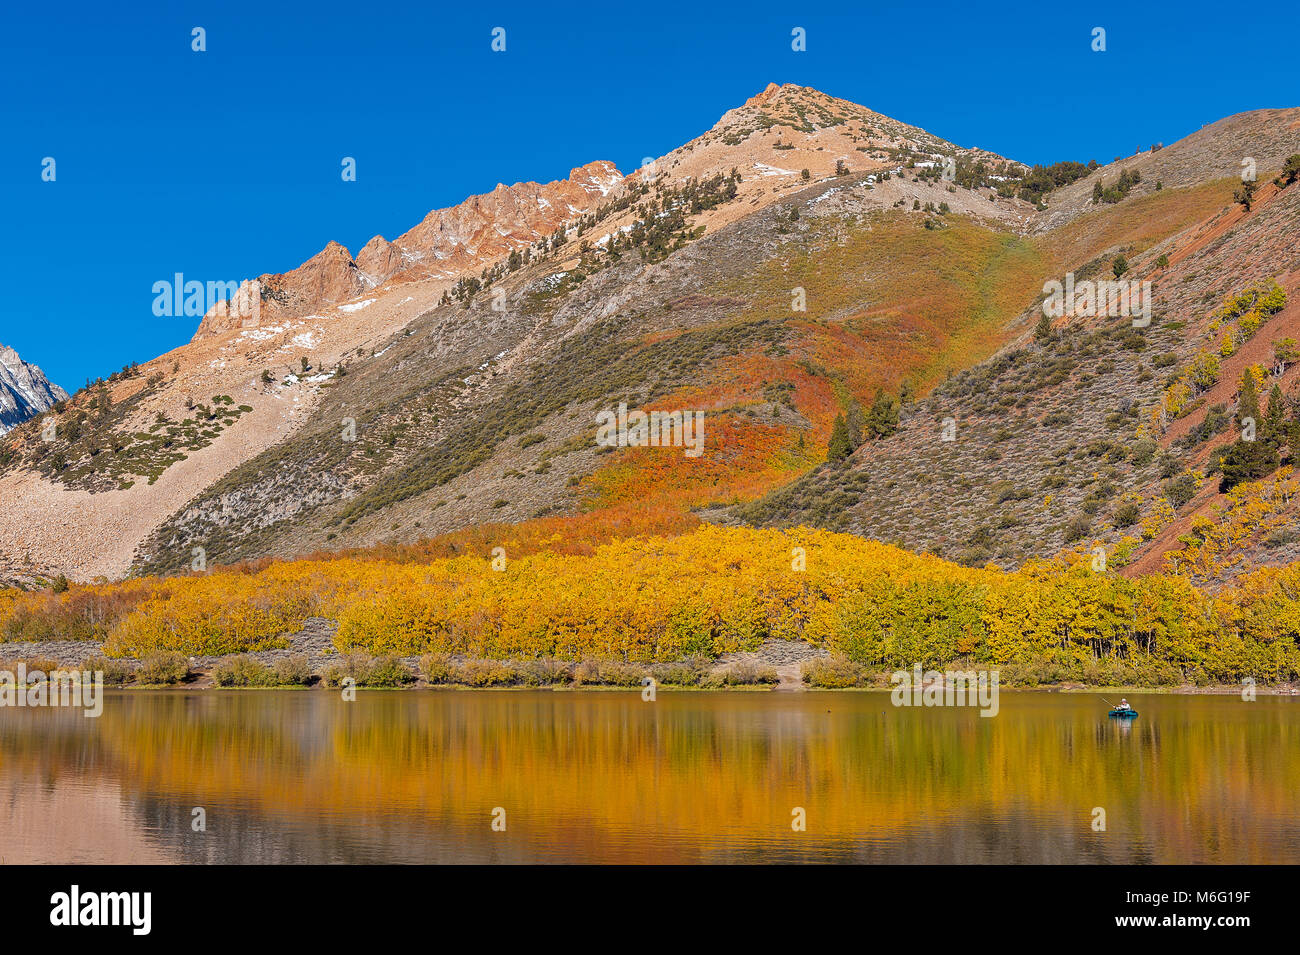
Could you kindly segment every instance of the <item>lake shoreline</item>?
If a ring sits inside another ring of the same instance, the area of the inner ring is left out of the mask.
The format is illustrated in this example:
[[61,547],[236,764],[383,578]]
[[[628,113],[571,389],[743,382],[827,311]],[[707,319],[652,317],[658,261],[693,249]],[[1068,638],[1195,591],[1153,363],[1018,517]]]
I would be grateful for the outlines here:
[[[300,631],[283,635],[286,647],[225,656],[172,656],[173,671],[161,682],[142,683],[136,674],[146,662],[135,658],[103,658],[103,642],[64,640],[0,643],[0,670],[24,660],[28,669],[50,669],[49,663],[68,669],[83,669],[90,663],[130,674],[127,683],[106,674],[105,685],[130,689],[339,689],[342,677],[353,674],[359,688],[476,690],[643,691],[645,676],[654,677],[656,691],[671,692],[720,690],[754,692],[891,692],[890,670],[875,671],[833,656],[826,648],[803,642],[769,639],[753,650],[672,663],[543,659],[487,659],[460,654],[372,657],[363,652],[343,653],[334,646],[336,624],[324,618],[309,618]],[[1075,679],[1023,681],[1006,672],[1005,667],[998,687],[1005,690],[1096,694],[1241,695],[1242,683],[1194,684],[1090,683]],[[1257,695],[1300,696],[1300,683],[1259,683],[1253,689]],[[231,682],[229,671],[237,661],[243,665],[246,676]],[[968,671],[990,668],[952,664],[935,670]],[[293,670],[293,679],[275,682],[269,675]],[[382,662],[384,674],[363,672]]]
[[[357,690],[411,692],[513,692],[596,693],[607,692],[644,693],[646,684],[556,683],[545,684],[507,683],[476,685],[461,683],[432,683],[417,675],[408,683],[397,685],[356,685]],[[1069,682],[1057,684],[999,684],[999,690],[1004,692],[1074,695],[1089,695],[1240,696],[1243,686],[1233,684],[1165,686],[1131,686],[1091,685]],[[213,670],[191,670],[187,677],[174,683],[140,683],[106,684],[106,690],[171,692],[201,690],[324,692],[340,692],[345,688],[315,675],[309,684],[223,685],[215,679]],[[656,682],[655,693],[772,693],[777,695],[811,693],[839,694],[868,693],[890,694],[895,687],[885,684],[845,687],[822,687],[805,684],[762,683],[756,684],[684,685]],[[1300,696],[1300,684],[1256,685],[1253,692],[1258,696]]]
[[[1038,686],[1004,685],[999,690],[1016,693],[1079,694],[1110,692],[1118,694],[1185,696],[1233,696],[1242,693],[1241,686],[1227,685],[1200,687],[1127,687],[1042,685]],[[600,685],[530,685],[522,684],[477,686],[461,684],[431,684],[418,681],[404,686],[358,686],[360,690],[375,691],[516,692],[537,691],[558,692],[641,692],[644,687]],[[881,693],[888,694],[892,688],[883,686],[830,688],[808,686],[783,688],[773,684],[750,686],[717,686],[705,687],[658,684],[655,692],[680,693],[734,692],[755,693]],[[114,690],[170,691],[179,690],[313,691],[341,689],[319,681],[310,685],[223,686],[207,678],[209,674],[196,674],[199,679],[173,684],[129,684],[107,687]],[[1260,686],[1255,689],[1256,696],[1300,696],[1300,686],[1288,684],[1276,686]]]

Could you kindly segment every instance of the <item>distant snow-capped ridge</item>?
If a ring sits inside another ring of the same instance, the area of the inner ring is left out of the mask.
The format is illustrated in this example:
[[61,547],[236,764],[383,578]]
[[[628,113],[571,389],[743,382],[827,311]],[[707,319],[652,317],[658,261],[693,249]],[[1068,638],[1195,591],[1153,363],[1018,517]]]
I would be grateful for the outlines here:
[[57,402],[69,398],[62,388],[48,380],[40,368],[23,360],[12,348],[0,344],[0,436],[23,422],[50,408]]

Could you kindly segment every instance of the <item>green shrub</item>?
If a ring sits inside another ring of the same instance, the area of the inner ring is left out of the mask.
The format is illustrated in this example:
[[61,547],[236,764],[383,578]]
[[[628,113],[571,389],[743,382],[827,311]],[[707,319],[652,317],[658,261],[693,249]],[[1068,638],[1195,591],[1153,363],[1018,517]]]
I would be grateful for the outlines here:
[[433,653],[422,656],[419,669],[427,682],[436,685],[454,684],[475,687],[520,685],[527,686],[546,686],[567,684],[573,680],[572,666],[567,662],[550,658],[541,658],[518,663],[485,659],[471,660],[458,664],[448,654]]
[[472,687],[509,686],[515,684],[518,675],[513,667],[501,661],[487,660],[471,660],[458,666],[453,670],[452,682]]
[[274,672],[268,666],[246,653],[220,659],[214,668],[212,674],[214,682],[219,686],[250,687],[270,686],[275,684]]
[[517,668],[519,681],[529,686],[545,686],[571,683],[573,678],[572,666],[567,662],[550,658],[541,658],[525,662]]
[[136,673],[137,681],[142,684],[151,685],[173,685],[184,681],[189,675],[188,660],[182,653],[171,651],[160,651],[146,655]]
[[1117,528],[1125,528],[1136,524],[1140,516],[1140,509],[1138,504],[1134,502],[1128,502],[1121,505],[1116,511],[1114,515],[1114,523]]
[[643,678],[650,675],[645,668],[621,661],[607,660],[598,661],[586,660],[578,664],[574,671],[573,682],[577,685],[588,684],[622,686],[640,686]]
[[1109,657],[1078,659],[1065,654],[1047,653],[999,666],[1000,681],[1003,685],[1029,687],[1066,682],[1082,682],[1097,686],[1175,686],[1198,681],[1193,673],[1186,674],[1176,664],[1144,657],[1123,660]]
[[867,681],[867,674],[861,666],[845,658],[838,657],[816,659],[802,664],[801,673],[803,682],[816,688],[846,688],[864,685]]
[[651,675],[658,684],[664,685],[687,686],[699,686],[710,670],[710,665],[707,658],[691,658],[686,661],[676,662],[656,665],[652,668]]
[[1062,528],[1064,542],[1068,544],[1081,540],[1089,535],[1091,528],[1091,523],[1084,515],[1078,515]]
[[342,686],[345,679],[350,679],[357,685],[363,685],[369,675],[372,664],[371,656],[360,651],[341,655],[338,660],[327,667],[322,677],[322,681],[328,686],[333,687]]
[[719,675],[724,685],[732,686],[739,685],[751,685],[776,684],[779,680],[776,670],[769,666],[746,661],[733,664],[722,671]]
[[427,682],[434,685],[447,684],[453,682],[454,664],[449,655],[442,653],[429,653],[421,657],[419,664],[421,673]]
[[1173,507],[1177,510],[1191,501],[1196,495],[1199,489],[1196,479],[1190,472],[1185,472],[1176,478],[1165,483],[1164,487],[1165,495]]
[[393,687],[407,685],[415,680],[415,674],[398,658],[394,656],[381,656],[374,659],[366,675],[365,680],[357,680],[360,685],[380,687]]
[[1130,457],[1130,462],[1135,468],[1144,467],[1152,461],[1158,448],[1157,443],[1148,438],[1141,438],[1134,443]]
[[296,685],[309,685],[314,678],[306,654],[297,653],[277,659],[274,664],[274,675],[277,685],[291,686]]
[[127,665],[119,660],[114,660],[101,656],[96,656],[87,659],[82,665],[80,669],[93,673],[102,673],[103,682],[107,685],[123,685],[131,681],[135,676],[135,672]]

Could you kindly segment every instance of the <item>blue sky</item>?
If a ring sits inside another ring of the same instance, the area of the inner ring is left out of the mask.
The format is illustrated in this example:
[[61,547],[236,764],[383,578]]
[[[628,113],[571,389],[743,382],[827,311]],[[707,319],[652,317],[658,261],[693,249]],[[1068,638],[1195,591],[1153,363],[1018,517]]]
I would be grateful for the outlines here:
[[[694,137],[771,81],[801,83],[858,102],[965,146],[980,146],[1026,162],[1107,159],[1157,141],[1169,143],[1218,118],[1247,109],[1300,105],[1300,84],[1292,50],[1300,15],[1282,3],[1252,10],[1250,18],[1199,0],[1164,6],[1098,3],[1029,10],[1017,4],[734,4],[712,13],[705,4],[366,4],[317,0],[311,3],[8,4],[0,17],[0,279],[0,339],[71,390],[132,360],[146,360],[190,339],[196,319],[154,317],[152,284],[179,272],[202,281],[239,279],[293,268],[335,238],[355,253],[371,235],[400,235],[428,212],[505,182],[556,179],[591,159],[610,159],[625,171]],[[357,158],[357,181],[342,182],[339,164],[345,155]],[[506,28],[506,53],[491,52],[491,29]],[[207,52],[191,51],[191,28],[206,29]],[[795,25],[807,29],[807,52],[790,50]],[[1095,26],[1107,29],[1106,53],[1090,50]],[[55,158],[57,181],[41,182],[41,162]]]

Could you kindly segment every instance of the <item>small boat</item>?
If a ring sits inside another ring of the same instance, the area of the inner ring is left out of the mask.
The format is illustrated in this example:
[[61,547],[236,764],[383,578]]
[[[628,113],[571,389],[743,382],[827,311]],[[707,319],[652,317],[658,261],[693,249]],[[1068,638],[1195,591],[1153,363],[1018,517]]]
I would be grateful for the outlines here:
[[1138,714],[1136,710],[1131,708],[1125,709],[1116,708],[1110,710],[1108,714],[1110,718],[1125,719],[1137,718]]

